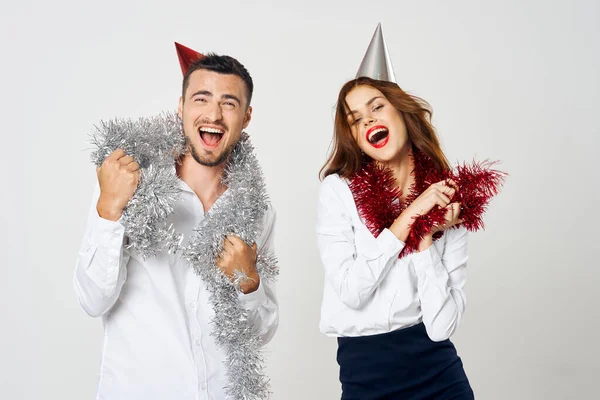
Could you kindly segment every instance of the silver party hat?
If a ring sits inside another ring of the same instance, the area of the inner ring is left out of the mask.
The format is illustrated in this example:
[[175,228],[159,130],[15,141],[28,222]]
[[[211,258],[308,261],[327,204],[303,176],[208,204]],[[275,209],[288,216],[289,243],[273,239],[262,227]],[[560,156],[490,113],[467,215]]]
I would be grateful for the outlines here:
[[381,27],[381,23],[379,22],[357,73],[356,78],[361,77],[369,77],[373,79],[387,81],[396,83],[396,79],[391,61],[383,35]]

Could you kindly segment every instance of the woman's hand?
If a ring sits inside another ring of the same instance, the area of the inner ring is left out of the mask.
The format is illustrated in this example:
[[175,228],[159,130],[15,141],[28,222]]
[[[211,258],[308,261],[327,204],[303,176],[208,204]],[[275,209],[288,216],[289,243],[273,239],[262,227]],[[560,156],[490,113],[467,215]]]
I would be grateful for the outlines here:
[[[428,214],[436,205],[443,209],[449,207],[452,199],[458,189],[456,183],[452,180],[445,180],[433,184],[414,200],[410,206],[399,215],[389,229],[397,236],[399,240],[405,242],[409,234],[412,224],[417,217]],[[460,212],[460,205],[457,206],[453,205],[448,209],[447,218],[447,224],[434,228],[440,230],[446,229],[448,223],[454,222],[454,224],[458,223],[458,215]]]
[[447,211],[445,217],[446,222],[444,224],[433,226],[431,234],[433,235],[434,233],[442,231],[451,227],[455,225],[465,222],[461,219],[459,217],[461,211],[461,207],[460,203],[454,202],[445,207]]
[[445,217],[445,223],[440,225],[436,225],[432,227],[432,231],[424,237],[419,244],[418,250],[419,252],[423,251],[427,249],[432,245],[433,241],[433,235],[438,232],[442,231],[460,223],[464,222],[459,216],[461,211],[461,207],[460,203],[454,202],[445,207],[447,211]]

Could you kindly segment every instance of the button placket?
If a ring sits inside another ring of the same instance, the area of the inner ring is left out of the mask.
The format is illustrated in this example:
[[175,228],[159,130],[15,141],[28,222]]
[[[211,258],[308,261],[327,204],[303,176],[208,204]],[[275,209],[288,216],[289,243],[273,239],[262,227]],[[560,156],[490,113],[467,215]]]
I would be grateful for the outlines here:
[[190,331],[190,336],[192,340],[192,352],[193,350],[196,366],[196,374],[198,381],[197,389],[201,398],[207,398],[206,391],[207,387],[206,380],[206,371],[207,365],[203,347],[202,346],[202,336],[203,334],[201,325],[198,319],[198,298],[200,294],[201,283],[195,276],[191,269],[188,273],[186,289]]

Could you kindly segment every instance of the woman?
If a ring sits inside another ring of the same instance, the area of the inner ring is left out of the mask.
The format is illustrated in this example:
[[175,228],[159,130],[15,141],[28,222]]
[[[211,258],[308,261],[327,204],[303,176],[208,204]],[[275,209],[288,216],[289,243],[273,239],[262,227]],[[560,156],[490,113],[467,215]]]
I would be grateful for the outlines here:
[[338,338],[338,361],[344,399],[470,400],[474,395],[454,346],[448,339],[456,330],[464,313],[468,231],[475,231],[483,226],[482,217],[491,198],[497,193],[505,174],[491,169],[489,163],[462,164],[452,171],[443,152],[431,123],[431,111],[426,101],[407,94],[397,85],[381,29],[379,24],[355,79],[346,83],[339,92],[335,120],[334,148],[321,173],[323,179],[319,195],[317,230],[319,248],[326,275],[320,327],[323,333]]
[[[339,94],[335,120],[335,147],[322,172],[324,179],[320,188],[317,231],[319,247],[326,277],[320,329],[324,334],[338,337],[338,360],[344,399],[473,399],[473,393],[453,344],[448,339],[458,327],[465,308],[465,273],[467,258],[467,230],[460,219],[461,205],[456,198],[461,189],[453,179],[442,179],[419,190],[423,183],[420,167],[427,161],[427,166],[442,176],[450,169],[429,120],[430,112],[425,102],[407,94],[394,83],[363,77],[345,83]],[[434,210],[443,210],[444,222],[435,224],[409,249],[411,230],[419,217],[428,215]],[[378,191],[387,185],[394,199],[390,201]]]

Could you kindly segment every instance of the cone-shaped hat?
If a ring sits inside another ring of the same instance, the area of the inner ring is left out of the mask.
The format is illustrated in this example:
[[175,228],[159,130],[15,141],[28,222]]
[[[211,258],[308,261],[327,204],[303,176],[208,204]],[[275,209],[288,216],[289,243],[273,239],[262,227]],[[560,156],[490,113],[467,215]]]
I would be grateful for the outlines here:
[[383,35],[380,22],[376,29],[357,73],[356,78],[361,77],[369,77],[373,79],[387,81],[397,83],[392,65]]
[[196,61],[205,56],[204,55],[191,49],[176,42],[175,41],[175,45],[179,60],[183,75],[185,75],[191,64]]

